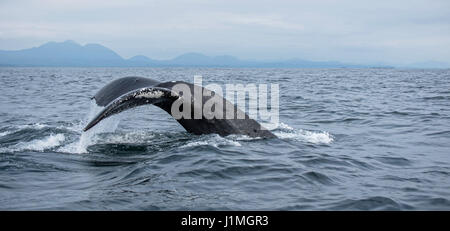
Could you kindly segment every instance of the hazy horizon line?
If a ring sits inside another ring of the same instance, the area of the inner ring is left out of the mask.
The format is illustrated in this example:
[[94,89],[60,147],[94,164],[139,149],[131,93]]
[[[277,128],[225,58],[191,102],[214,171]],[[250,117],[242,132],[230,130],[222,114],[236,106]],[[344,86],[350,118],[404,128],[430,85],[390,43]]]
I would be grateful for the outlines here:
[[[86,47],[88,45],[98,45],[110,50],[116,54],[121,58],[125,60],[129,60],[135,57],[141,56],[155,61],[170,61],[182,56],[191,54],[203,56],[211,58],[224,57],[230,57],[240,61],[269,63],[270,62],[282,62],[298,60],[298,61],[315,62],[320,62],[324,63],[328,62],[333,63],[339,63],[349,65],[368,66],[372,66],[375,68],[427,68],[446,69],[450,68],[450,62],[439,60],[425,60],[404,64],[388,62],[379,61],[371,62],[357,62],[341,60],[318,59],[308,58],[296,56],[287,57],[282,59],[278,58],[263,58],[259,59],[255,58],[242,58],[236,55],[230,54],[212,55],[207,53],[195,51],[189,51],[183,52],[170,58],[153,57],[145,54],[140,53],[128,57],[120,54],[114,49],[106,46],[100,43],[92,42],[80,43],[72,39],[65,39],[60,42],[53,40],[46,42],[42,43],[39,45],[26,48],[17,49],[13,50],[9,50],[1,49],[0,51],[12,52],[38,48],[50,43],[55,43],[59,44],[66,43],[73,43],[82,47]],[[434,65],[442,65],[446,67],[413,67],[416,65]]]

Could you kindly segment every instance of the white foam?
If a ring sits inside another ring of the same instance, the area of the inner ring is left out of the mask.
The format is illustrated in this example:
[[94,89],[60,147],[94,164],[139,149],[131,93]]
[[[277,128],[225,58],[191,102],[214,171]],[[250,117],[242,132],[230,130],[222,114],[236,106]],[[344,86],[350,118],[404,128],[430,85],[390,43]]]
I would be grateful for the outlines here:
[[62,147],[57,150],[58,152],[69,153],[76,153],[78,154],[87,153],[87,148],[90,143],[91,142],[86,142],[87,139],[85,138],[84,137],[82,133],[79,140],[75,142],[69,144]]
[[3,148],[1,151],[17,152],[22,151],[28,150],[31,151],[42,151],[54,148],[61,145],[61,144],[65,139],[65,138],[64,134],[51,134],[51,135],[39,140],[34,140],[27,142],[22,142],[7,148]]
[[259,137],[252,137],[245,135],[232,134],[232,135],[225,136],[227,137],[225,138],[231,139],[237,141],[243,141],[258,140],[263,138]]
[[0,137],[8,135],[14,132],[16,132],[23,129],[34,129],[39,130],[50,126],[45,124],[39,123],[33,123],[35,124],[20,125],[11,127],[14,129],[12,130],[6,131],[4,132],[0,132]]
[[278,125],[277,129],[271,131],[279,138],[282,139],[286,139],[299,141],[311,143],[316,144],[329,144],[333,142],[334,140],[333,136],[329,133],[325,131],[311,131],[300,129],[295,129],[288,125],[284,123],[280,122]]
[[278,129],[293,130],[295,129],[293,128],[288,125],[284,123],[280,122],[277,127]]
[[77,121],[79,122],[74,122],[72,123],[68,126],[62,125],[57,127],[57,129],[62,129],[71,131],[76,132],[81,132],[83,127],[82,121]]
[[216,134],[212,135],[210,135],[202,137],[202,140],[201,140],[190,142],[180,147],[183,148],[201,146],[208,146],[217,147],[215,148],[222,146],[236,146],[238,147],[242,145],[237,141],[222,137]]
[[40,123],[35,123],[33,124],[25,125],[21,125],[16,128],[21,129],[28,129],[26,128],[39,129],[37,130],[42,129],[48,127],[48,125]]
[[136,131],[132,132],[128,132],[124,134],[116,133],[110,134],[102,139],[97,141],[97,142],[106,143],[145,143],[155,137],[155,135],[153,134],[149,134],[148,132],[140,131]]
[[0,132],[0,137],[8,135],[12,133],[12,131],[7,131],[3,132]]
[[290,132],[281,131],[273,133],[279,138],[284,139],[290,139],[300,141],[305,141],[310,143],[319,144],[329,144],[334,141],[333,136],[327,132],[326,131],[316,132],[309,131],[300,129],[301,130],[294,130]]
[[[311,131],[300,129],[295,129],[288,125],[280,122],[277,129],[272,131],[279,139],[286,139],[317,144],[331,144],[334,140],[333,136],[329,133],[325,131]],[[211,146],[215,147],[224,146],[242,146],[238,141],[245,141],[258,140],[263,138],[257,137],[251,137],[244,135],[231,135],[224,137],[217,135],[210,135],[202,137],[200,140],[192,141],[180,147],[182,148],[188,147],[203,146]]]

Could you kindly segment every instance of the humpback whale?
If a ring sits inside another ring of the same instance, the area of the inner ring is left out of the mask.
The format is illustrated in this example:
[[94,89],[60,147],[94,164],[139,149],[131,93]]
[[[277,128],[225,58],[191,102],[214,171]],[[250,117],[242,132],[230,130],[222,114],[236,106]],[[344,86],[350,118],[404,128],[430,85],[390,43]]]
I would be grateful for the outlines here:
[[[235,105],[222,97],[207,89],[193,84],[182,81],[161,82],[149,78],[139,77],[124,77],[112,81],[101,89],[92,97],[98,106],[105,107],[87,125],[82,131],[86,131],[92,128],[102,120],[108,117],[129,109],[143,105],[151,104],[160,108],[173,116],[177,122],[189,132],[198,135],[215,133],[221,136],[225,136],[233,134],[244,135],[251,137],[274,138],[276,137],[273,133],[266,129],[256,121],[252,119]],[[199,116],[193,113],[199,111],[203,112],[203,105],[213,97],[218,97],[223,106],[221,110],[222,115],[226,115],[232,113],[230,117],[224,116],[223,118],[209,117],[203,113]],[[175,118],[172,112],[173,104],[177,102],[183,102],[188,104],[180,104],[179,108],[183,109],[183,105],[189,105],[191,109],[186,111],[191,115],[187,117]],[[187,92],[178,93],[176,87],[181,85],[180,84],[188,88]],[[200,96],[196,96],[195,91],[202,92]]]

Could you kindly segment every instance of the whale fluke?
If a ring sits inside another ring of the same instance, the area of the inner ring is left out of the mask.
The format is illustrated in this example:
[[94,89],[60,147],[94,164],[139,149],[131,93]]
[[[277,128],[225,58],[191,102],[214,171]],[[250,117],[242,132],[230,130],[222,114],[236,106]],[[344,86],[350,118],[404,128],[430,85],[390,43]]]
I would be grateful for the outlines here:
[[[191,107],[191,116],[188,118],[183,117],[179,118],[175,118],[188,132],[199,135],[215,133],[224,136],[235,134],[246,135],[250,137],[255,137],[272,138],[277,137],[272,133],[266,129],[230,102],[220,96],[223,107],[223,114],[224,116],[231,107],[234,115],[230,120],[225,116],[222,118],[207,118],[202,113],[201,118],[195,118],[194,112],[197,110],[203,111],[203,104],[215,95],[214,92],[200,86],[185,82],[180,81],[162,82],[147,78],[139,77],[125,77],[113,81],[102,88],[93,98],[98,106],[105,107],[94,119],[93,118],[83,130],[86,131],[92,128],[102,120],[108,117],[126,110],[142,105],[151,104],[159,107],[168,113],[172,115],[171,110],[173,103],[178,100],[189,102]],[[174,88],[178,84],[183,84],[188,87],[191,94],[184,94],[180,95]],[[194,91],[206,92],[209,94],[201,94],[201,99],[194,97]],[[239,118],[237,114],[244,115],[244,118]],[[196,103],[201,100],[202,104]]]

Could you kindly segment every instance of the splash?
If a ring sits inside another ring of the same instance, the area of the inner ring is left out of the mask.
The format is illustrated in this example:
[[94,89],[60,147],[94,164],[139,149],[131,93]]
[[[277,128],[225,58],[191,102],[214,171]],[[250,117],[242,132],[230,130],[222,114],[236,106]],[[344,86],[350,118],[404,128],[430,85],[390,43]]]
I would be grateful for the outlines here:
[[324,131],[322,132],[313,132],[300,129],[301,130],[296,130],[293,132],[275,132],[274,134],[278,137],[282,139],[290,139],[300,141],[305,141],[310,143],[319,144],[329,144],[334,141],[333,137],[329,133]]
[[67,125],[61,125],[56,127],[57,129],[66,130],[79,133],[81,131],[82,131],[83,126],[83,122],[82,120],[78,120],[80,121],[70,123]]
[[[332,135],[325,131],[311,131],[300,129],[295,129],[288,125],[281,122],[276,129],[270,130],[280,139],[285,139],[311,143],[316,144],[328,144],[333,143],[334,139]],[[243,135],[231,135],[224,137],[215,134],[211,135],[202,136],[198,139],[181,146],[181,148],[193,147],[200,146],[210,146],[214,147],[229,146],[241,146],[241,143],[238,141],[250,141],[259,140],[263,138],[257,137],[251,137]]]
[[[120,116],[113,116],[104,120],[93,128],[86,132],[82,132],[82,126],[75,127],[77,131],[81,133],[79,140],[58,149],[59,152],[72,153],[76,153],[80,154],[88,152],[87,148],[91,145],[97,143],[98,139],[97,135],[101,133],[114,132],[117,128],[120,121]],[[96,105],[94,101],[91,102],[90,110],[87,117],[85,121],[89,121],[95,117],[100,111],[104,109],[104,107],[100,107]]]
[[328,144],[333,143],[334,139],[332,135],[325,131],[311,131],[300,129],[295,129],[286,124],[282,123],[280,123],[277,129],[273,131],[272,131],[278,138],[283,139],[287,139],[306,142],[316,144]]

